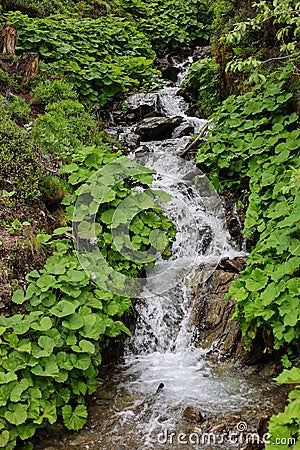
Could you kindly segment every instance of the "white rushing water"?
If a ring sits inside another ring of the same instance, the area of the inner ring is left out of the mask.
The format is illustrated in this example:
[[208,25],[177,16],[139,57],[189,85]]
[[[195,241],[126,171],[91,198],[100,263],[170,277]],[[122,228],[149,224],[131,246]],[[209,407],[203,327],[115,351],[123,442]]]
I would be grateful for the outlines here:
[[[216,267],[221,258],[236,256],[240,254],[231,247],[225,227],[225,219],[221,201],[208,182],[192,162],[185,161],[175,155],[189,144],[190,137],[185,136],[181,138],[147,142],[148,153],[138,157],[138,153],[132,152],[131,157],[142,164],[157,171],[153,185],[155,189],[163,189],[172,197],[165,207],[165,214],[176,223],[177,236],[172,248],[173,254],[169,261],[158,260],[155,269],[147,269],[148,282],[135,307],[137,314],[135,329],[126,345],[124,360],[117,377],[122,393],[127,392],[134,401],[121,410],[116,412],[117,421],[112,431],[115,436],[124,435],[124,427],[131,436],[138,436],[142,443],[135,449],[159,448],[158,435],[163,430],[168,429],[172,430],[180,420],[184,406],[191,404],[198,406],[207,411],[222,411],[225,407],[236,411],[242,402],[248,402],[248,396],[251,389],[243,380],[215,376],[210,365],[205,357],[205,351],[193,345],[193,327],[190,320],[192,308],[189,281],[198,267],[203,268],[203,282]],[[197,133],[205,124],[206,120],[186,116],[187,105],[183,98],[178,95],[178,87],[166,87],[152,94],[145,94],[148,98],[154,95],[157,109],[166,117],[181,116],[187,122],[192,125]],[[132,105],[137,106],[142,103],[144,94],[138,94],[127,101]]]
[[[174,221],[177,231],[176,239],[172,246],[172,257],[167,261],[159,259],[154,269],[146,268],[147,283],[139,298],[134,301],[135,325],[131,336],[126,343],[125,352],[120,364],[108,368],[103,384],[93,399],[95,403],[90,406],[90,417],[88,425],[77,436],[54,437],[46,449],[135,450],[180,449],[224,449],[229,450],[241,448],[238,443],[225,441],[218,444],[193,441],[184,444],[180,443],[180,432],[201,437],[201,424],[196,421],[189,423],[182,418],[187,407],[197,408],[210,424],[210,418],[214,418],[213,428],[220,418],[227,423],[234,416],[243,421],[257,416],[262,409],[273,407],[268,398],[280,400],[277,387],[259,377],[248,377],[228,366],[212,361],[206,354],[215,351],[214,347],[205,350],[194,345],[196,331],[192,323],[193,305],[192,286],[208,279],[222,258],[232,258],[241,254],[231,244],[225,225],[224,211],[219,197],[211,187],[206,177],[198,170],[193,162],[184,160],[176,155],[190,142],[190,135],[178,138],[146,142],[132,151],[131,158],[157,172],[152,188],[165,190],[172,199],[164,205],[165,214]],[[139,107],[144,102],[154,103],[157,114],[168,117],[181,116],[197,133],[205,124],[206,120],[187,116],[188,106],[177,90],[188,67],[184,64],[176,87],[165,87],[154,93],[138,94],[128,99],[128,104]],[[117,131],[120,135],[134,132],[135,124]]]

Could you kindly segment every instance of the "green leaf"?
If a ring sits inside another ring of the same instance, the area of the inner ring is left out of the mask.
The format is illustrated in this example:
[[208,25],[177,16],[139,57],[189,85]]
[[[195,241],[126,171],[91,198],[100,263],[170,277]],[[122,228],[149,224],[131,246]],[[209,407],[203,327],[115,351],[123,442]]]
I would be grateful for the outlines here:
[[43,234],[39,234],[35,237],[35,241],[40,244],[45,244],[49,243],[49,242],[52,237],[51,235],[42,233]]
[[79,342],[79,346],[83,352],[89,353],[90,354],[94,354],[95,352],[95,346],[90,342],[86,340],[82,340],[80,341]]
[[46,291],[51,288],[53,288],[56,282],[56,280],[54,276],[50,275],[42,275],[37,281],[36,283],[39,288],[40,288],[42,292]]
[[45,366],[41,365],[42,363],[38,364],[32,368],[31,367],[31,372],[36,375],[46,377],[50,377],[55,376],[59,373],[59,369],[54,355],[50,356],[52,357],[45,358]]
[[19,425],[25,422],[27,418],[27,412],[28,406],[23,404],[18,403],[18,404],[10,406],[10,410],[5,413],[5,417],[7,421],[14,425]]
[[31,353],[31,341],[30,343],[29,339],[24,339],[20,341],[19,341],[18,345],[15,348],[18,352]]
[[79,329],[84,326],[85,322],[83,318],[80,314],[76,313],[74,314],[73,314],[67,319],[69,320],[64,320],[62,323],[63,326],[69,329],[75,330]]
[[16,334],[23,334],[27,332],[30,329],[31,325],[30,321],[27,319],[23,319],[23,320],[13,326],[13,329]]
[[1,448],[6,446],[8,444],[10,436],[10,434],[8,430],[4,430],[0,435],[0,446]]
[[77,359],[78,360],[74,361],[74,367],[81,370],[86,370],[90,367],[91,363],[91,358],[88,354],[82,353],[84,354],[79,354]]
[[112,315],[112,316],[118,313],[119,310],[119,306],[117,302],[113,301],[112,301],[107,305],[106,310],[108,315]]
[[73,411],[71,406],[69,405],[65,405],[62,409],[62,413],[65,426],[70,430],[76,430],[76,431],[83,427],[86,422],[87,416],[87,410],[85,406],[83,405],[78,405]]
[[50,330],[52,326],[52,322],[50,318],[48,317],[42,317],[39,322],[34,322],[31,324],[31,328],[35,330],[44,331]]
[[55,306],[50,309],[50,313],[58,317],[64,317],[73,314],[79,305],[79,301],[75,300],[71,303],[72,302],[65,300],[61,300],[63,301],[58,302]]
[[161,252],[166,248],[168,244],[168,240],[166,236],[162,231],[158,230],[152,230],[149,236],[149,241],[152,246],[157,250]]
[[77,284],[78,283],[79,283],[85,279],[87,279],[87,277],[84,271],[82,270],[83,271],[72,269],[71,269],[67,271],[67,275],[72,281],[73,282]]
[[55,343],[53,339],[48,336],[41,336],[38,340],[38,344],[37,346],[34,342],[32,345],[32,354],[35,358],[39,358],[49,356],[53,353],[53,350],[55,346]]
[[30,381],[25,378],[24,378],[19,382],[13,382],[13,387],[11,386],[10,398],[12,402],[19,402],[21,399],[21,394],[25,391],[26,391],[30,384],[29,382]]
[[23,290],[19,289],[13,294],[12,301],[17,304],[22,304],[26,300],[25,298],[25,294]]
[[27,425],[22,425],[18,426],[17,431],[19,435],[22,440],[26,440],[32,438],[36,431],[36,425],[34,424],[25,424]]
[[293,368],[288,370],[284,370],[277,378],[275,378],[276,381],[283,384],[300,384],[300,368],[294,367]]

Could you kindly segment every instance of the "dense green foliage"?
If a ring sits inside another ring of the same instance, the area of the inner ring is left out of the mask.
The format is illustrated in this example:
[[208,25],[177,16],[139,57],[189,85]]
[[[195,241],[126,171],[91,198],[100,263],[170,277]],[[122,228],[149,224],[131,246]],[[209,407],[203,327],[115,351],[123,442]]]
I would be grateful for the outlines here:
[[[39,183],[42,176],[42,171],[38,162],[38,156],[35,147],[25,131],[20,129],[12,119],[0,103],[0,188],[15,192],[18,198],[25,200],[32,200],[36,199],[40,196]],[[17,114],[14,108],[12,115]],[[12,106],[8,109],[12,110]]]
[[191,66],[185,78],[184,79],[182,87],[183,93],[193,100],[194,106],[201,110],[204,117],[207,117],[211,115],[220,102],[220,96],[218,88],[218,65],[211,56],[198,61]]
[[34,102],[39,104],[46,105],[63,100],[77,100],[78,96],[71,85],[60,79],[55,80],[47,80],[43,81],[37,85],[32,89],[31,93]]
[[[102,254],[115,270],[137,277],[143,268],[142,262],[127,260],[110,234],[113,212],[124,198],[138,196],[135,185],[151,183],[151,173],[145,169],[145,178],[131,176],[128,160],[113,152],[101,139],[100,110],[129,91],[153,86],[154,49],[159,55],[189,45],[194,46],[207,42],[212,22],[213,59],[206,59],[193,65],[185,81],[185,91],[205,114],[210,114],[229,91],[239,93],[227,98],[212,117],[212,127],[200,147],[197,160],[219,190],[230,189],[238,194],[247,209],[243,234],[254,242],[245,270],[239,280],[233,284],[229,294],[238,301],[234,318],[238,320],[249,348],[260,331],[269,336],[266,351],[280,350],[284,366],[289,367],[299,362],[300,314],[299,248],[300,182],[300,135],[295,92],[299,83],[299,19],[300,3],[296,0],[245,1],[161,0],[148,3],[141,0],[105,1],[97,0],[81,1],[3,0],[0,11],[20,10],[27,13],[9,12],[5,17],[19,32],[18,52],[31,51],[39,53],[44,79],[32,88],[33,105],[45,108],[45,114],[38,117],[33,124],[20,129],[29,119],[31,108],[22,98],[11,95],[28,88],[0,69],[0,118],[1,187],[22,201],[37,200],[47,188],[58,189],[60,177],[44,177],[39,161],[44,157],[53,158],[53,154],[68,163],[59,170],[69,193],[64,200],[66,222],[71,221],[79,189],[94,172],[113,161],[129,178],[116,183],[97,214],[97,242]],[[68,226],[54,231],[53,236],[41,234],[36,237],[36,244],[53,250],[44,267],[27,275],[28,288],[15,291],[14,302],[21,305],[21,313],[10,317],[1,317],[0,328],[2,337],[0,383],[0,446],[9,449],[32,436],[36,429],[62,418],[68,429],[79,429],[86,421],[85,393],[94,392],[102,350],[108,339],[127,330],[119,319],[130,306],[129,298],[110,294],[92,283],[80,266],[73,249]],[[175,232],[170,222],[151,201],[151,210],[137,215],[130,227],[130,238],[135,250],[144,252],[152,246],[168,257],[171,252],[155,231],[162,230],[166,238],[172,239]],[[289,395],[290,402],[284,412],[270,420],[271,444],[266,445],[267,450],[275,448],[274,440],[281,437],[298,439],[295,449],[299,447],[299,369],[295,367],[278,377],[278,382],[298,384]]]
[[[12,299],[17,305],[26,302],[26,313],[0,318],[0,332],[2,336],[0,388],[0,424],[3,431],[0,437],[0,446],[8,450],[15,447],[17,437],[26,440],[33,436],[37,428],[56,422],[57,418],[62,417],[67,428],[77,430],[83,426],[87,417],[85,395],[96,390],[98,369],[101,359],[101,351],[108,337],[114,337],[122,331],[129,332],[119,319],[130,306],[130,298],[117,296],[98,287],[81,268],[70,238],[66,234],[72,229],[65,227],[54,230],[53,237],[43,234],[36,236],[36,242],[42,245],[50,245],[54,250],[41,271],[34,270],[25,277],[29,283],[26,292],[18,289]],[[102,144],[101,148],[83,147],[73,154],[73,163],[61,169],[61,174],[67,174],[72,194],[63,202],[68,205],[66,219],[73,217],[73,206],[81,186],[102,166],[112,161],[119,165],[119,171],[128,179],[119,181],[103,200],[97,215],[99,248],[112,267],[131,276],[137,276],[144,264],[127,260],[117,250],[111,235],[110,223],[113,213],[121,201],[134,193],[132,187],[144,179],[151,183],[151,173],[149,169],[142,168],[143,176],[139,175],[133,184],[135,176],[129,174],[139,166],[124,157],[118,159],[119,153],[112,154],[110,148]],[[151,230],[162,228],[170,239],[174,236],[174,230],[171,222],[161,214],[158,203],[156,209],[145,211],[137,216],[131,227],[132,239],[137,248],[144,250],[150,244],[149,237]]]
[[120,5],[125,11],[130,13],[139,28],[148,37],[152,44],[154,49],[160,54],[172,50],[181,48],[184,45],[191,45],[195,46],[207,41],[209,37],[209,24],[211,19],[208,14],[207,5],[203,0],[188,0],[184,1],[178,0],[158,0],[154,2],[148,2],[141,0],[121,0]]
[[[288,396],[289,400],[289,404],[285,408],[284,412],[272,417],[269,424],[269,432],[271,436],[270,443],[266,445],[266,450],[275,450],[278,446],[278,442],[276,444],[276,439],[280,439],[278,440],[283,443],[279,446],[283,449],[287,450],[291,448],[294,450],[298,450],[300,447],[299,435],[300,431],[300,368],[293,367],[292,369],[283,371],[276,379],[279,383],[294,385]],[[291,444],[296,441],[295,445]]]
[[297,276],[300,262],[299,243],[299,194],[297,187],[290,184],[293,170],[299,169],[300,132],[297,128],[298,118],[296,113],[286,115],[292,94],[286,91],[283,74],[272,77],[269,82],[242,96],[227,98],[214,117],[215,127],[210,131],[207,143],[202,146],[197,156],[197,161],[212,169],[211,176],[218,188],[224,186],[250,190],[244,230],[244,235],[249,236],[259,233],[259,240],[248,259],[247,267],[241,280],[237,281],[230,290],[230,294],[239,301],[235,317],[239,319],[243,331],[249,342],[256,336],[257,330],[264,325],[274,336],[274,348],[278,349],[288,344],[292,346],[298,342],[300,334],[300,318],[294,313],[299,304],[299,284],[300,280]]
[[40,116],[35,120],[31,135],[33,139],[44,151],[59,155],[62,159],[71,154],[84,143],[88,145],[91,144],[97,144],[101,141],[99,127],[97,123],[85,109],[83,105],[77,101],[71,100],[62,100],[57,102],[49,104],[45,109],[45,114]]
[[101,107],[105,105],[114,98],[120,98],[127,90],[140,87],[146,83],[151,83],[153,71],[151,65],[155,55],[146,37],[138,31],[126,20],[112,15],[94,20],[87,18],[82,20],[67,18],[60,16],[38,19],[30,18],[18,12],[12,12],[7,15],[7,20],[17,28],[19,34],[18,51],[32,51],[38,53],[43,59],[42,69],[48,74],[56,75],[60,74],[66,77],[68,81],[74,84],[81,98],[89,104],[96,103]]
[[15,10],[19,10],[26,13],[32,17],[46,17],[50,15],[59,13],[67,16],[92,17],[97,17],[109,13],[111,9],[111,5],[114,6],[112,0],[87,0],[83,1],[73,0],[51,0],[51,3],[47,0],[3,0],[3,6],[4,11]]

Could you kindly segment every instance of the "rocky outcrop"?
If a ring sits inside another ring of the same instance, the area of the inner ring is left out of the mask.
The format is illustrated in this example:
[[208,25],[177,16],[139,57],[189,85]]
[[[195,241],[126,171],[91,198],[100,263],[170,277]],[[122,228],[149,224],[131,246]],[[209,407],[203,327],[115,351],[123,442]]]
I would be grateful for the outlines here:
[[214,348],[219,356],[226,358],[231,357],[238,357],[242,355],[243,351],[243,346],[241,332],[237,323],[230,320],[235,308],[235,300],[224,300],[224,296],[228,291],[232,283],[239,277],[238,273],[224,270],[218,268],[204,285],[197,282],[197,274],[194,283],[194,308],[193,321],[198,331],[197,344],[203,348]]
[[182,117],[156,117],[150,118],[145,119],[138,124],[134,132],[139,135],[142,141],[161,140],[170,138],[174,129],[179,125],[180,125],[183,119]]
[[125,103],[127,110],[125,116],[126,117],[137,121],[143,119],[146,115],[157,113],[155,114],[157,117],[158,108],[158,104],[159,98],[157,93],[149,93],[147,94],[143,93],[139,93],[128,97]]
[[127,131],[119,136],[120,139],[124,146],[131,150],[137,148],[140,144],[140,136],[136,134],[129,131]]
[[179,66],[174,65],[173,61],[170,61],[166,59],[160,59],[159,62],[159,70],[161,70],[162,76],[165,79],[169,80],[173,82],[176,82],[179,74],[181,70]]
[[184,122],[176,128],[175,129],[172,134],[172,139],[175,139],[180,138],[184,136],[188,136],[192,134],[194,131],[194,126],[187,122]]
[[193,56],[193,61],[195,62],[204,58],[211,56],[211,47],[209,46],[203,46],[201,47],[196,47],[193,53],[192,58]]

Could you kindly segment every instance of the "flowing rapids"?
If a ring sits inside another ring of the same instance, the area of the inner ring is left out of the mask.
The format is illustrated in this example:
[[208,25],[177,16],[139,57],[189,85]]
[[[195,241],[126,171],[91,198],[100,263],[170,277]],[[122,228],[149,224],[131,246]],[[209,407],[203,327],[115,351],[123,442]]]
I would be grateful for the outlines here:
[[[232,247],[224,226],[225,220],[221,201],[209,186],[205,177],[201,176],[193,163],[185,161],[176,156],[191,141],[189,136],[177,138],[144,142],[147,149],[136,148],[129,157],[157,171],[153,187],[163,189],[170,194],[172,200],[165,205],[165,212],[176,224],[178,234],[172,248],[173,254],[169,261],[158,260],[155,269],[147,269],[147,284],[139,299],[135,301],[136,322],[132,335],[126,342],[125,353],[120,363],[107,371],[103,385],[93,400],[91,407],[91,418],[86,428],[76,435],[67,436],[60,440],[49,440],[57,448],[80,448],[108,450],[211,448],[239,448],[233,443],[211,443],[210,446],[194,441],[187,444],[178,441],[179,432],[200,434],[201,429],[184,421],[183,412],[189,405],[199,409],[204,416],[217,416],[229,412],[243,418],[249,416],[249,411],[267,404],[267,398],[275,395],[276,386],[259,379],[252,379],[229,367],[210,362],[204,350],[193,345],[194,330],[190,318],[192,309],[190,287],[195,269],[202,268],[203,280],[209,276],[222,258],[238,256],[239,252]],[[194,133],[198,133],[207,121],[186,115],[188,105],[178,93],[181,75],[177,86],[163,88],[155,93],[134,95],[128,99],[128,105],[138,106],[146,96],[155,99],[157,111],[165,117],[179,116],[193,127]],[[134,130],[132,126],[118,134],[120,134]],[[169,435],[175,433],[173,441]],[[195,176],[199,182],[195,184]]]

